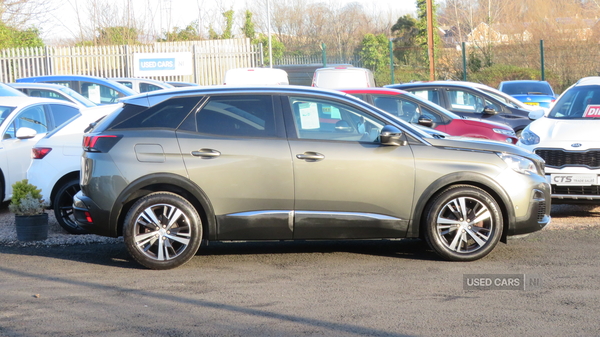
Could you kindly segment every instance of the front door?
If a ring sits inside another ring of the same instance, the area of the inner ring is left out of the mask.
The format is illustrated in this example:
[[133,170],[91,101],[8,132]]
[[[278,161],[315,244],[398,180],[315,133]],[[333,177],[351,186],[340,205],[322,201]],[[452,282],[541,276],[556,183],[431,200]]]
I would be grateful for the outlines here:
[[366,112],[339,102],[300,96],[289,98],[289,108],[297,138],[289,140],[294,170],[295,205],[294,210],[294,239],[326,239],[400,237],[405,235],[412,207],[415,171],[411,146],[383,146],[378,141],[379,132],[385,123]]

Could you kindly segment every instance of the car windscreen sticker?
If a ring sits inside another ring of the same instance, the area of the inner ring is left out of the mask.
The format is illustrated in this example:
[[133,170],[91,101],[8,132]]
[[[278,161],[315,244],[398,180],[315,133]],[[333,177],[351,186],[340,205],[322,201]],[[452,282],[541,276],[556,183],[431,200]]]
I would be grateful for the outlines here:
[[319,117],[318,111],[317,104],[312,102],[305,102],[299,104],[300,120],[302,129],[316,129],[320,128]]
[[588,105],[583,115],[583,117],[589,117],[596,118],[600,118],[600,105],[594,104],[596,105]]

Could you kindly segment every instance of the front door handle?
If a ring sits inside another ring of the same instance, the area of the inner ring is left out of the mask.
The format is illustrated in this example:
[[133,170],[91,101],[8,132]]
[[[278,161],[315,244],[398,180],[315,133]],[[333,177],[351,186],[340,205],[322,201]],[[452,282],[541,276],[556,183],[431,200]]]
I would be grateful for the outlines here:
[[302,154],[298,154],[295,156],[299,159],[309,161],[318,161],[324,159],[325,157],[324,155],[317,152],[306,152]]
[[205,158],[214,158],[220,156],[221,154],[219,151],[211,149],[204,148],[197,151],[192,151],[191,153],[193,156]]

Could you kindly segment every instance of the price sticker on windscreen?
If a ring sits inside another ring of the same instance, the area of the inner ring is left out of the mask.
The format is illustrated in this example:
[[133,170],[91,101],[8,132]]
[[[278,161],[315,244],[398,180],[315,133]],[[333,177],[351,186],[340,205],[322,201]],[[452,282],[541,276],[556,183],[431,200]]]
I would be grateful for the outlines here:
[[588,105],[583,115],[583,117],[591,117],[600,118],[600,105]]

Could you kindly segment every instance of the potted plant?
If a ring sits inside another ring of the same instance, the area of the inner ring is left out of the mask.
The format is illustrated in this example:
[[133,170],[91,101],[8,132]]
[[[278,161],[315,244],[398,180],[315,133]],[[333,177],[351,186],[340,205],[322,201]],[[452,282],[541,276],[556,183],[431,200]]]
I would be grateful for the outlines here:
[[34,185],[29,183],[27,179],[25,179],[12,184],[13,193],[9,207],[10,211],[15,214],[15,223],[17,235],[17,239],[21,241],[37,241],[47,239],[48,233],[48,215],[45,211],[45,204],[41,194],[41,190]]

